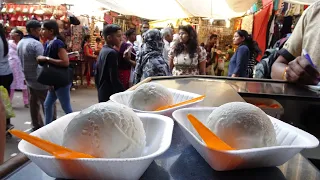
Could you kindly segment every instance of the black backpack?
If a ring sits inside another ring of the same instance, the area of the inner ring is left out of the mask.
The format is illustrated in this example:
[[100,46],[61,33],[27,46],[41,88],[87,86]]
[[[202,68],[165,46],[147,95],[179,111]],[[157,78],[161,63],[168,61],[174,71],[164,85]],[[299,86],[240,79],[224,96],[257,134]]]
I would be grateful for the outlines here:
[[255,66],[254,73],[254,78],[267,79],[271,79],[271,69],[274,62],[275,62],[279,55],[279,51],[284,45],[288,38],[286,38],[281,44],[278,42],[281,42],[281,40],[278,41],[272,49],[267,49],[264,54],[264,55],[259,63]]

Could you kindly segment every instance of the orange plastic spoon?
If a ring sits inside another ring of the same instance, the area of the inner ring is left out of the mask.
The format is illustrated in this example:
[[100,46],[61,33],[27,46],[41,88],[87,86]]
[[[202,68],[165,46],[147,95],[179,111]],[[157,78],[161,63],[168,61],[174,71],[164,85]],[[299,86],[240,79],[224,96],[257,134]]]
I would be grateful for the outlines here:
[[24,132],[17,130],[10,130],[9,132],[14,135],[30,143],[47,152],[53,155],[57,158],[63,159],[67,159],[86,158],[94,158],[93,156],[86,154],[78,152],[72,150],[59,145],[53,143],[35,136],[30,135]]
[[179,106],[180,106],[194,102],[198,101],[206,97],[204,96],[206,95],[204,95],[188,100],[172,105],[164,106],[157,109],[155,110],[158,111],[164,110],[166,109],[173,108]]
[[219,150],[235,150],[235,149],[231,147],[226,143],[222,140],[209,129],[204,125],[195,117],[191,114],[188,114],[187,116],[189,120],[200,136],[204,141],[210,149]]

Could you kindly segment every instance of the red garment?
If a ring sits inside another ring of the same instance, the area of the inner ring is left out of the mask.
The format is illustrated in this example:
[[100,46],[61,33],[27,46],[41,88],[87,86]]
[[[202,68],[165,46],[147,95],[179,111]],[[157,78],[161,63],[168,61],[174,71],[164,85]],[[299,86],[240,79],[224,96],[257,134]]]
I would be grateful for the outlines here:
[[119,79],[121,83],[122,83],[125,90],[127,90],[129,87],[129,82],[130,78],[131,70],[123,70],[119,69]]
[[266,49],[266,44],[267,30],[270,13],[272,9],[273,5],[271,4],[268,6],[267,6],[259,12],[258,13],[254,15],[253,36],[253,38],[258,44],[262,52],[262,55],[259,55],[257,58],[258,61],[260,61]]

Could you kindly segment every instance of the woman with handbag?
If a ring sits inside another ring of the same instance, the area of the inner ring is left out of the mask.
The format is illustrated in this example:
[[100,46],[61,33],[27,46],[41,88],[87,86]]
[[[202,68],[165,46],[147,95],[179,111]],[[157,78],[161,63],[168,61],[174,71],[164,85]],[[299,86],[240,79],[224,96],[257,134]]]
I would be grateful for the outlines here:
[[44,56],[39,56],[37,59],[39,63],[42,67],[38,75],[38,82],[51,86],[46,98],[44,105],[45,113],[45,124],[50,124],[53,120],[53,116],[54,104],[58,98],[62,108],[66,114],[72,113],[72,109],[70,101],[70,89],[72,82],[72,71],[69,67],[69,61],[66,49],[66,46],[63,40],[59,34],[59,28],[57,22],[53,20],[49,20],[44,22],[42,26],[42,35],[49,40],[45,44]]

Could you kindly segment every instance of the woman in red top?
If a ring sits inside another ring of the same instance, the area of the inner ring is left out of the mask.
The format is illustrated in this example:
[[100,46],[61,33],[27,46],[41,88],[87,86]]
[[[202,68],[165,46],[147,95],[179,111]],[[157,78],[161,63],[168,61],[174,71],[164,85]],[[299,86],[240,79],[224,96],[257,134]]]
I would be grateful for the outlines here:
[[97,56],[95,55],[93,50],[90,44],[90,35],[86,35],[82,43],[83,54],[86,66],[85,71],[87,83],[88,88],[90,85],[91,87],[91,75],[93,71],[93,65],[96,60]]

